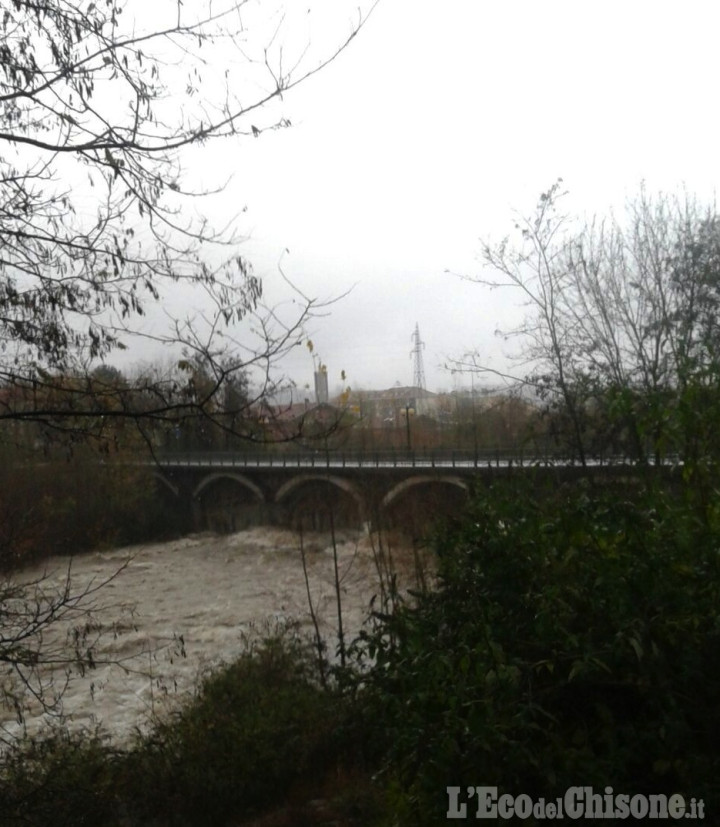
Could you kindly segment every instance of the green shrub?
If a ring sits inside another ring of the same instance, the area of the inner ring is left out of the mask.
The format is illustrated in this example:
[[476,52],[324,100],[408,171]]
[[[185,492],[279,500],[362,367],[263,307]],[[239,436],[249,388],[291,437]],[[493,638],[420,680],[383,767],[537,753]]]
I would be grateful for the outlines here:
[[6,752],[3,758],[0,786],[0,824],[54,825],[61,827],[115,824],[118,810],[115,792],[117,777],[117,754],[99,732],[70,734],[64,728],[58,727]]
[[338,695],[320,687],[313,654],[299,638],[277,637],[265,640],[262,645],[235,662],[212,673],[203,682],[194,700],[155,728],[129,756],[128,771],[133,778],[132,787],[144,790],[144,796],[135,796],[137,816],[160,818],[163,823],[182,825],[219,824],[259,811],[284,799],[294,784],[319,784],[350,749],[342,737],[344,715],[349,714]]
[[[235,824],[267,809],[283,806],[295,796],[301,804],[318,797],[337,792],[340,810],[378,807],[364,780],[362,765],[365,733],[356,710],[335,688],[324,689],[318,680],[316,656],[291,626],[253,646],[237,660],[208,674],[192,699],[124,751],[113,749],[98,735],[70,735],[60,727],[52,736],[24,743],[5,755],[0,774],[0,824],[65,825],[212,825]],[[334,791],[332,781],[343,776],[347,781],[343,790]]]
[[719,803],[717,793],[720,674],[720,588],[717,525],[696,519],[695,512],[659,489],[636,494],[631,501],[618,494],[580,487],[546,492],[528,478],[478,494],[465,521],[438,537],[439,588],[385,619],[364,642],[377,661],[368,685],[380,702],[391,745],[385,768],[389,788],[395,791],[397,812],[405,812],[407,823],[439,823],[447,809],[446,786],[492,785],[507,793],[551,797],[574,785],[612,786],[616,791],[683,793]]

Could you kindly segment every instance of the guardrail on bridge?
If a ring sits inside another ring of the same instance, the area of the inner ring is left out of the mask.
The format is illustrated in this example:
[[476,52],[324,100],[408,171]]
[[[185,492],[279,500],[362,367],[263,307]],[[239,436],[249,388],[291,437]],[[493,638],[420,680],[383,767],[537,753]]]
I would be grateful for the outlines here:
[[[157,455],[158,464],[168,467],[194,467],[297,468],[462,468],[558,467],[580,466],[578,458],[571,456],[549,455],[543,456],[531,453],[495,452],[470,452],[459,450],[425,451],[386,451],[364,452],[320,451],[313,452],[240,452],[224,451],[194,452],[164,452]],[[614,456],[587,459],[585,464],[594,467],[601,466],[635,465],[626,458]]]

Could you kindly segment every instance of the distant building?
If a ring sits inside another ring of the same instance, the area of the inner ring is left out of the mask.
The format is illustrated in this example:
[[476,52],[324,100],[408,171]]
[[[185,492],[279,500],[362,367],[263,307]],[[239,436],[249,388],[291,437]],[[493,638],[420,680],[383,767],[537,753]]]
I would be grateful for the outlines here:
[[327,404],[329,400],[328,385],[328,376],[326,366],[321,364],[318,370],[314,374],[314,378],[316,402],[319,405]]

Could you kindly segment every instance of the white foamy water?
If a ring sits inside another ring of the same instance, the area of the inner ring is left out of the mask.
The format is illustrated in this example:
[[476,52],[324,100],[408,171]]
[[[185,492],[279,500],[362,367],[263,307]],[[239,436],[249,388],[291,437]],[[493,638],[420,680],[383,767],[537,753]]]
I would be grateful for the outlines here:
[[[198,535],[171,542],[83,555],[72,560],[72,585],[75,592],[118,574],[93,597],[102,607],[94,615],[102,634],[94,650],[98,665],[83,676],[73,673],[64,695],[63,707],[71,726],[92,726],[98,722],[120,740],[147,723],[150,716],[191,692],[200,673],[220,661],[228,661],[243,651],[245,638],[280,620],[297,619],[311,633],[312,627],[297,535],[289,531],[259,527],[228,536]],[[344,629],[347,641],[359,632],[372,597],[379,590],[373,547],[375,540],[361,533],[344,531],[337,538]],[[304,539],[311,592],[323,634],[332,650],[337,644],[337,617],[332,546],[328,535],[309,535]],[[57,557],[21,574],[24,580],[47,574],[49,582],[61,585],[67,576],[68,560]],[[51,634],[62,641],[67,630],[57,623]],[[5,725],[16,730],[7,713]],[[125,668],[108,662],[123,659]]]

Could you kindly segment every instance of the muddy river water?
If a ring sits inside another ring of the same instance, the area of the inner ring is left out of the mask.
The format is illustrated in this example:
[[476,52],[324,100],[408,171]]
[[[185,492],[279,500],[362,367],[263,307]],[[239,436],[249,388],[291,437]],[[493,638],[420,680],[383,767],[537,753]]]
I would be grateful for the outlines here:
[[[98,552],[76,557],[72,562],[72,590],[80,591],[88,584],[110,580],[93,597],[98,606],[93,618],[101,632],[93,651],[99,664],[84,675],[73,672],[63,697],[63,707],[71,726],[93,726],[98,723],[120,741],[155,714],[192,691],[203,671],[242,652],[248,638],[290,619],[297,619],[309,633],[312,629],[298,535],[286,530],[258,527],[230,535],[198,535],[171,542]],[[377,539],[361,532],[344,531],[336,537],[343,620],[347,638],[359,632],[374,594],[378,594]],[[337,616],[332,542],[328,534],[317,534],[304,537],[310,591],[323,634],[333,650],[337,640]],[[21,574],[24,579],[45,575],[53,585],[61,586],[67,575],[67,559],[57,557]],[[408,585],[415,585],[407,549],[397,548],[394,559],[406,571]],[[67,631],[58,623],[49,633],[63,639]],[[14,729],[13,717],[5,713],[5,726]],[[41,722],[29,716],[31,730]],[[111,661],[123,660],[124,668]]]

